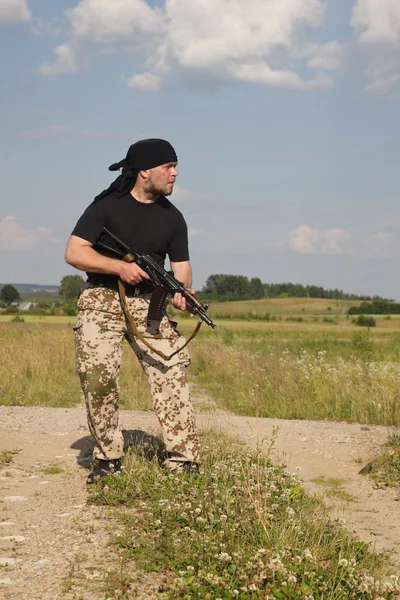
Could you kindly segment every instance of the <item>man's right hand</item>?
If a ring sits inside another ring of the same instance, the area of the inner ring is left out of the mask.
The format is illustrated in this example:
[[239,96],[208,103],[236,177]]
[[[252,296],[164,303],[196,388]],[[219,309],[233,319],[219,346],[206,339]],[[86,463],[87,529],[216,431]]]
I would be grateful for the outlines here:
[[150,280],[150,276],[135,263],[133,262],[129,263],[121,260],[120,270],[119,275],[122,280],[131,285],[135,285],[138,284],[144,280]]

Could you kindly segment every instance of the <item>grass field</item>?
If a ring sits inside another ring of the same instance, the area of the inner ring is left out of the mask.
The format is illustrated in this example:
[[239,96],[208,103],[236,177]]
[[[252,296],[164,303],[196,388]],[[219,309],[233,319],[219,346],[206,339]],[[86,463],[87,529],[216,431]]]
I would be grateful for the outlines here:
[[[163,472],[150,448],[139,449],[125,459],[125,476],[104,479],[91,490],[89,501],[111,507],[127,506],[128,510],[107,513],[115,534],[112,541],[121,551],[120,565],[110,565],[104,588],[106,598],[131,598],[131,560],[135,561],[134,570],[162,573],[165,583],[162,591],[153,597],[166,600],[229,600],[301,599],[306,600],[397,600],[400,596],[400,579],[392,574],[385,558],[369,552],[368,545],[352,539],[341,523],[332,524],[321,504],[306,495],[297,480],[269,461],[267,446],[252,452],[215,432],[202,432],[203,460],[201,477],[194,482],[190,475],[176,475]],[[397,320],[381,321],[371,331],[357,327],[340,315],[338,323],[316,322],[221,320],[214,332],[205,327],[191,345],[192,361],[188,376],[206,389],[219,405],[236,414],[288,418],[345,420],[398,426],[400,422],[400,333]],[[0,318],[0,403],[8,405],[72,406],[82,401],[74,364],[74,317],[25,318],[25,322],[12,322],[5,316]],[[151,410],[148,388],[134,355],[125,343],[121,376],[121,407],[136,410]],[[380,485],[397,481],[400,469],[398,455],[399,439],[394,436],[386,459],[374,475]],[[180,319],[182,331],[189,333],[196,320]]]
[[266,299],[235,302],[216,302],[212,304],[210,314],[227,313],[245,313],[261,315],[267,313],[278,315],[324,315],[328,314],[335,315],[345,315],[349,307],[360,303],[356,301],[340,301],[324,299],[306,298],[275,298],[273,299]]
[[[396,426],[400,425],[400,319],[377,319],[377,327],[368,330],[355,325],[342,314],[330,316],[337,321],[297,321],[292,320],[258,321],[214,319],[218,326],[214,332],[204,325],[201,332],[191,345],[193,363],[189,370],[190,377],[201,384],[219,404],[230,411],[241,415],[305,419],[328,419]],[[0,402],[4,404],[35,404],[53,406],[70,406],[80,401],[78,379],[74,373],[73,325],[77,322],[75,317],[37,317],[26,315],[22,323],[10,322],[11,316],[0,317]],[[121,406],[130,409],[151,409],[151,404],[147,385],[133,354],[126,344],[121,375]],[[324,300],[281,299],[236,303],[237,315],[255,305],[259,311],[273,305],[283,315],[295,310],[300,314],[306,304],[310,310],[322,312],[332,305],[332,311],[346,310],[345,302],[335,306]],[[186,335],[193,329],[196,319],[180,318],[180,328]]]
[[[351,422],[372,423],[391,426],[400,425],[400,393],[398,384],[400,376],[400,331],[396,328],[384,326],[368,330],[354,326],[328,323],[260,322],[230,321],[219,322],[217,330],[212,331],[205,327],[191,345],[193,362],[188,375],[203,386],[220,405],[236,414],[280,418],[345,420]],[[69,317],[47,317],[21,323],[0,323],[0,403],[7,404],[58,406],[70,406],[80,401],[80,390],[74,368],[73,325],[76,319]],[[147,385],[135,358],[127,345],[125,345],[121,378],[121,406],[130,409],[151,409],[151,404]],[[181,330],[186,334],[194,327],[194,320],[181,319]],[[382,325],[393,322],[381,321]]]
[[[76,322],[76,317],[66,316],[40,316],[25,314],[21,317],[26,323],[47,324],[56,324],[69,325],[72,327]],[[0,315],[0,323],[9,323],[13,321],[15,315]]]

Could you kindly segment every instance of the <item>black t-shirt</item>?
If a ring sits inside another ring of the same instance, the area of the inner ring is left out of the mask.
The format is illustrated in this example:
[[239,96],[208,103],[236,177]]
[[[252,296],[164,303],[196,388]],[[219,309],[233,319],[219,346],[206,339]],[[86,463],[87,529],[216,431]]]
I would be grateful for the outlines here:
[[[166,256],[173,262],[181,262],[189,260],[187,225],[180,211],[165,197],[161,196],[154,202],[146,204],[138,201],[129,193],[119,198],[116,194],[111,194],[92,204],[87,208],[76,224],[72,234],[91,242],[96,250],[103,255],[117,257],[96,245],[100,239],[108,246],[118,248],[115,242],[102,233],[103,226],[107,228],[132,249],[141,254],[149,254],[163,267]],[[117,287],[117,276],[95,273],[87,273],[90,282],[113,288]]]

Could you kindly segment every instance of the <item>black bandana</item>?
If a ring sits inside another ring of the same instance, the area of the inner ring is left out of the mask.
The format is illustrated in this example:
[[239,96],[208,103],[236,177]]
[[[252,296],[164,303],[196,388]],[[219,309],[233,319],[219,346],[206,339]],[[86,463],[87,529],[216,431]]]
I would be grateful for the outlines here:
[[133,188],[138,174],[142,170],[147,170],[165,164],[173,162],[177,162],[177,156],[175,151],[171,144],[165,140],[155,138],[142,140],[130,146],[125,159],[113,164],[109,168],[110,171],[116,171],[122,169],[121,175],[105,190],[95,197],[94,202],[95,202],[116,191],[120,197]]

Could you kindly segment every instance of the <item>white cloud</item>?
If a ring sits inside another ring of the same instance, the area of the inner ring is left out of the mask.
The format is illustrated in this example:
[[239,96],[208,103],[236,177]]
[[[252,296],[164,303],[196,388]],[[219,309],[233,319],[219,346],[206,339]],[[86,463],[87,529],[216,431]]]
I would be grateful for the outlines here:
[[78,5],[67,13],[75,35],[87,38],[97,43],[106,42],[115,42],[123,39],[127,40],[133,36],[152,33],[157,35],[162,24],[162,18],[158,10],[152,8],[143,0],[95,0],[81,0]]
[[159,91],[164,79],[173,73],[205,75],[219,81],[241,81],[264,85],[302,90],[329,86],[333,81],[323,72],[335,70],[340,67],[339,44],[334,42],[314,47],[315,52],[304,56],[308,32],[321,26],[324,22],[326,5],[322,0],[192,0],[165,0],[163,6],[153,8],[143,0],[81,0],[76,7],[66,13],[71,25],[71,36],[67,42],[55,49],[56,62],[42,66],[41,73],[50,75],[76,72],[82,68],[82,62],[87,65],[90,52],[132,52],[139,56],[147,68],[126,80],[130,87],[148,91]]
[[35,17],[31,25],[31,30],[34,35],[39,36],[62,37],[60,36],[65,35],[65,31],[59,18],[45,19],[39,17]]
[[0,23],[11,23],[29,21],[31,14],[28,8],[26,0],[0,0]]
[[[171,197],[171,201],[175,204],[179,204],[183,203],[188,204],[203,202],[209,200],[210,196],[207,194],[192,191],[185,188],[182,188],[179,184],[175,184],[174,187],[173,194]],[[179,171],[179,162],[178,164],[178,173]]]
[[387,74],[383,73],[381,75],[377,76],[375,80],[370,84],[365,87],[365,91],[376,92],[388,99],[396,99],[396,89],[400,83],[400,73],[391,73]]
[[14,216],[7,216],[0,220],[0,247],[9,250],[19,250],[31,247],[45,241],[49,241],[53,242],[57,241],[54,237],[52,231],[46,227],[30,228],[25,228],[18,222]]
[[145,91],[155,92],[160,90],[162,81],[161,78],[149,72],[146,73],[135,75],[131,77],[127,80],[128,87],[135,88]]
[[370,238],[367,241],[367,251],[369,255],[381,257],[383,256],[387,256],[392,253],[396,239],[396,237],[393,233],[381,232],[368,237]]
[[397,0],[358,0],[353,10],[352,22],[353,26],[359,34],[361,42],[373,44],[388,43],[395,46],[400,39],[400,2]]
[[349,242],[351,238],[351,234],[347,231],[343,229],[337,229],[321,230],[313,229],[305,224],[295,229],[291,230],[289,240],[289,245],[291,249],[298,253],[317,254],[343,254],[349,252]]
[[[40,68],[40,72],[45,75],[73,74],[78,72],[80,69],[78,65],[81,64],[75,52],[73,42],[69,43],[65,43],[57,47],[54,51],[57,57],[55,62],[50,64],[45,64]],[[84,61],[86,63],[86,56]]]
[[342,55],[343,53],[343,46],[336,41],[320,45],[318,46],[311,46],[306,50],[310,57],[307,64],[311,68],[316,70],[320,69],[321,70],[335,71],[341,68],[343,63]]
[[203,235],[204,235],[205,232],[203,230],[195,229],[191,229],[191,227],[188,231],[189,238],[199,237]]
[[377,93],[388,99],[393,99],[397,97],[400,90],[400,4],[399,0],[357,0],[353,9],[352,24],[358,35],[358,39],[366,60],[365,74],[372,82],[366,86],[366,90]]
[[142,138],[146,137],[146,135],[139,131],[134,137],[131,131],[115,130],[101,130],[81,129],[74,133],[84,139],[97,141],[118,140],[126,140],[131,141],[133,137]]
[[68,134],[68,130],[62,126],[49,126],[40,128],[28,129],[19,131],[17,135],[23,139],[37,140],[44,139],[56,139],[64,137]]
[[318,76],[313,79],[304,81],[296,72],[287,70],[271,69],[268,65],[263,62],[239,65],[234,68],[230,68],[226,71],[231,71],[231,79],[245,82],[263,84],[273,87],[286,88],[301,90],[329,87],[332,83],[331,79],[326,76]]

